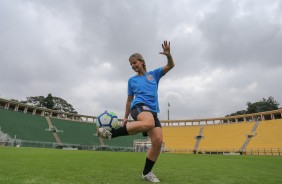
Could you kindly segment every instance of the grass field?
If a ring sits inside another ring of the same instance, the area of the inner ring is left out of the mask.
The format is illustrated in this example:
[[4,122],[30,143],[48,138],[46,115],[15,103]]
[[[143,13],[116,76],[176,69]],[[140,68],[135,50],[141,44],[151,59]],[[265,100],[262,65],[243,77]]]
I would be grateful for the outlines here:
[[[0,184],[7,184],[91,184],[101,183],[106,184],[148,183],[141,179],[141,173],[145,157],[145,153],[100,152],[96,151],[77,151],[49,149],[25,148],[20,148],[0,147]],[[204,184],[206,183],[213,184],[223,183],[230,184],[270,183],[281,183],[282,179],[282,157],[274,156],[237,156],[207,155],[161,154],[159,159],[154,168],[154,173],[158,176],[162,183],[172,183],[179,184],[183,183]]]

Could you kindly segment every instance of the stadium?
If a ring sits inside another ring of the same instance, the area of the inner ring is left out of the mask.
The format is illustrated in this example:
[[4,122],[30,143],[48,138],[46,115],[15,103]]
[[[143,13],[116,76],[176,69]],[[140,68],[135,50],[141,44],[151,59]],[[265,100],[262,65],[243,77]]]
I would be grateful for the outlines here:
[[[183,120],[162,120],[164,140],[161,157],[182,157],[181,162],[188,158],[198,159],[207,158],[217,159],[226,158],[224,155],[230,155],[230,158],[242,159],[246,158],[267,160],[270,159],[275,159],[270,167],[274,167],[278,164],[275,172],[267,173],[273,175],[271,183],[279,179],[276,174],[281,168],[282,142],[282,109],[252,114],[215,118]],[[130,154],[143,158],[144,154],[150,146],[150,140],[139,134],[132,136],[121,137],[109,140],[103,140],[98,138],[96,131],[95,116],[66,113],[37,107],[5,99],[0,99],[0,150],[1,162],[5,157],[5,153],[14,155],[18,150],[25,150],[48,152],[54,150],[84,150],[91,154],[103,153],[102,160],[106,154],[120,154],[123,156]],[[220,178],[216,183],[255,183],[261,183],[257,179],[250,182],[248,174],[246,179],[241,179],[222,181]],[[2,174],[0,181],[7,183],[18,183],[13,180],[9,180],[9,175],[3,176]],[[177,183],[202,183],[202,181],[187,180],[183,179]],[[87,182],[81,182],[65,180],[57,183],[89,183]],[[132,179],[131,183],[138,183],[143,181]],[[107,183],[124,183],[124,180]],[[95,183],[103,183],[97,179]],[[227,162],[222,165],[228,167]],[[259,171],[265,171],[263,167]],[[162,169],[156,172],[161,173]],[[108,168],[104,168],[106,173]],[[39,182],[35,178],[35,183]],[[40,149],[33,150],[36,148],[44,148]],[[238,175],[243,174],[242,171]],[[49,181],[41,183],[49,183]],[[18,157],[25,157],[21,155]]]
[[[278,85],[282,75],[282,1],[231,0],[195,1],[188,0],[176,1],[154,1],[130,0],[116,1],[94,0],[72,1],[40,0],[1,0],[0,5],[0,70],[0,184],[141,184],[160,181],[165,184],[272,184],[282,183],[282,105],[282,85]],[[141,133],[147,133],[151,139],[144,137]],[[132,119],[140,120],[140,123],[132,122]],[[129,122],[125,127],[120,125]]]

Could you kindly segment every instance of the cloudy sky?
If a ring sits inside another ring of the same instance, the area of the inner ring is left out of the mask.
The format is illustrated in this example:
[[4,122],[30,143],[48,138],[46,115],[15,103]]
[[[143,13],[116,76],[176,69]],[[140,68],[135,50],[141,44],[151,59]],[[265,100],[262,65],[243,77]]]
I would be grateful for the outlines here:
[[281,86],[282,69],[282,0],[179,0],[175,1],[163,0],[146,1],[142,0],[78,0],[0,0],[0,98],[24,100],[28,96],[45,96],[49,93],[67,100],[81,114],[96,115],[106,109],[116,112],[120,118],[123,118],[127,93],[127,79],[135,74],[129,65],[128,58],[134,52],[142,52],[149,70],[166,64],[166,58],[158,53],[162,50],[161,43],[168,39],[171,43],[171,50],[176,66],[161,80],[159,85],[160,119],[167,119],[168,101],[170,105],[170,119],[186,119],[220,117],[246,108],[246,103],[259,101],[272,95],[277,102],[282,103]]

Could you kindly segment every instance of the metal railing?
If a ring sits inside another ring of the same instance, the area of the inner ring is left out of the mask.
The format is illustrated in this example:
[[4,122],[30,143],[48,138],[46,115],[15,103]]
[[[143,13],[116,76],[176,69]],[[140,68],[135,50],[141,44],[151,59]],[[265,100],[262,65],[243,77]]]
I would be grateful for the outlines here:
[[[4,140],[0,140],[0,146],[19,147],[28,147],[41,148],[64,149],[84,150],[101,151],[105,151],[128,152],[137,152],[136,148],[132,147],[123,147],[102,145],[90,145],[70,144],[66,144],[60,145],[54,142],[49,142],[31,141],[16,139],[8,139]],[[282,148],[256,148],[248,149],[241,151],[238,149],[201,149],[197,150],[186,148],[163,148],[161,153],[180,154],[197,154],[220,155],[246,155],[269,156],[282,156]],[[141,149],[143,150],[138,150],[138,152],[146,152],[148,149]]]

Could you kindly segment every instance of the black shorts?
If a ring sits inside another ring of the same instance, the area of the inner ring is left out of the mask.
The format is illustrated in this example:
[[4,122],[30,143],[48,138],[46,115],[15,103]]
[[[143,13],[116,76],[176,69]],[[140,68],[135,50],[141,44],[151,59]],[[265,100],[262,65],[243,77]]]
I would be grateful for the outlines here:
[[[142,112],[151,112],[154,118],[155,123],[155,127],[161,127],[161,124],[157,116],[157,113],[151,111],[149,110],[151,109],[144,104],[140,103],[135,105],[131,108],[130,113],[132,118],[136,121],[137,121],[137,116]],[[142,132],[143,136],[148,136],[147,132]]]

